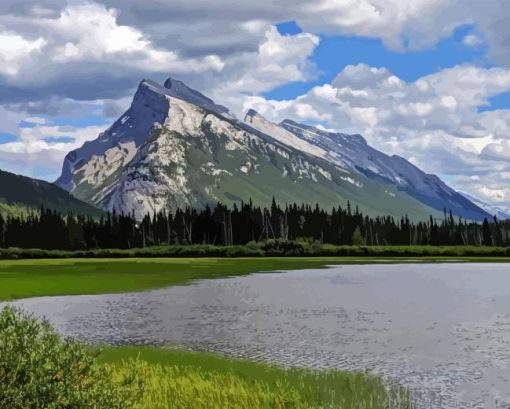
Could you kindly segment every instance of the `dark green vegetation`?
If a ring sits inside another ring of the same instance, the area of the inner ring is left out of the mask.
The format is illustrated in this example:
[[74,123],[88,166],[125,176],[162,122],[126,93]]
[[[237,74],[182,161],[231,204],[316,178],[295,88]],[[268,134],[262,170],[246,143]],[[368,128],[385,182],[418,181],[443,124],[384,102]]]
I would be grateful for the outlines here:
[[[447,257],[423,257],[419,259],[397,257],[393,258],[385,257],[381,260],[373,257],[316,257],[312,258],[302,257],[268,258],[179,258],[167,259],[163,258],[97,259],[74,259],[6,260],[0,261],[0,300],[49,295],[94,294],[118,292],[137,291],[174,285],[185,284],[197,279],[210,279],[243,275],[256,272],[279,271],[296,269],[321,268],[331,265],[388,262],[415,262],[419,261],[434,262],[446,262],[453,259]],[[459,257],[453,258],[454,261],[507,262],[508,258],[498,257]]]
[[77,199],[64,190],[51,183],[14,174],[0,170],[0,215],[18,217],[23,214],[37,213],[42,206],[66,214],[69,212],[92,216],[99,216],[103,213],[94,207]]
[[480,258],[501,258],[504,262],[506,257],[510,257],[510,247],[466,246],[368,246],[364,245],[342,246],[312,242],[292,242],[277,240],[271,240],[266,242],[250,243],[244,246],[238,245],[229,246],[217,245],[165,245],[128,249],[55,250],[39,249],[0,248],[0,258],[5,260],[28,259],[113,258],[208,258],[271,257],[336,257],[335,261],[339,263],[349,262],[348,257],[355,257],[358,262],[373,262],[380,258],[394,258],[397,263],[401,257],[418,258],[423,261],[452,257],[456,259],[467,257],[467,261],[474,260],[485,261]]
[[398,409],[411,408],[408,394],[400,387],[396,386],[387,391],[379,378],[361,374],[331,371],[325,372],[282,368],[255,363],[218,357],[213,355],[176,350],[164,350],[152,348],[109,348],[99,353],[74,340],[61,338],[48,322],[39,322],[17,310],[8,307],[0,311],[0,407],[8,409],[240,409],[313,409],[326,408],[349,409],[381,409],[391,407]]
[[63,341],[48,322],[40,322],[14,309],[8,307],[0,311],[0,409],[66,409],[123,409],[132,405],[137,397],[136,373],[129,369],[115,383],[112,379],[113,371],[105,366],[97,365],[89,350],[79,343],[69,339]]
[[[345,209],[338,207],[327,211],[321,208],[295,204],[281,207],[274,202],[270,208],[255,207],[251,202],[229,208],[219,203],[215,208],[207,207],[201,210],[190,209],[146,215],[140,223],[130,215],[109,213],[100,218],[66,215],[44,210],[36,215],[0,218],[0,248],[11,247],[72,250],[145,248],[163,245],[190,245],[197,244],[213,246],[240,246],[261,247],[257,243],[277,240],[287,246],[296,246],[296,254],[302,251],[297,248],[302,245],[294,242],[316,242],[334,245],[401,246],[439,245],[450,246],[510,246],[510,221],[500,222],[495,217],[491,224],[486,220],[481,224],[458,219],[445,212],[443,220],[438,221],[432,218],[426,222],[413,222],[407,217],[397,220],[389,216],[368,217],[348,205]],[[240,254],[255,255],[245,249]],[[213,255],[212,251],[209,246],[207,252]]]

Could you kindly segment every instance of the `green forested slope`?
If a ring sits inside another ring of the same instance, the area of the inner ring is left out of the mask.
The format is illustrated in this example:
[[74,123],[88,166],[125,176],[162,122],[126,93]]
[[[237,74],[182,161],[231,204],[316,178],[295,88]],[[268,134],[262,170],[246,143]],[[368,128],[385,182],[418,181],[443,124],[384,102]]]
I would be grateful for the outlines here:
[[67,192],[51,183],[44,181],[18,175],[0,170],[0,214],[7,215],[19,215],[21,212],[25,214],[34,211],[38,211],[42,205],[48,209],[56,210],[61,213],[65,214],[69,212],[86,215],[96,216],[101,214],[101,211],[92,206],[77,199]]

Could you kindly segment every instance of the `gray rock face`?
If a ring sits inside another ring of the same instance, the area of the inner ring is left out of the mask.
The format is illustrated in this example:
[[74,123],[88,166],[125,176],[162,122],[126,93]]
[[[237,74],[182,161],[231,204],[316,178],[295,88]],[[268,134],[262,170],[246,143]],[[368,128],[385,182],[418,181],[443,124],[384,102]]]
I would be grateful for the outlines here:
[[226,107],[217,104],[212,100],[199,92],[190,88],[181,81],[169,78],[164,83],[165,90],[164,91],[166,95],[181,99],[205,109],[228,117],[232,117],[229,111]]
[[123,151],[121,147],[129,144],[138,147],[144,142],[153,131],[155,124],[163,124],[169,112],[169,102],[162,91],[160,86],[148,80],[143,80],[140,84],[129,109],[95,140],[87,142],[80,148],[69,153],[64,160],[62,175],[55,183],[66,190],[73,191],[76,187],[74,176],[78,170],[95,156],[102,156],[109,150],[118,148]]
[[269,204],[273,196],[283,202],[316,202],[327,207],[345,205],[347,200],[360,205],[360,209],[368,213],[390,214],[399,217],[406,214],[414,218],[426,218],[430,215],[440,216],[444,208],[453,210],[455,214],[473,219],[483,218],[488,214],[447,186],[436,176],[426,174],[402,158],[388,156],[370,147],[362,136],[328,132],[287,120],[278,125],[270,122],[251,109],[242,122],[222,106],[177,80],[169,78],[163,86],[149,80],[142,80],[129,109],[95,140],[68,154],[64,161],[62,175],[55,183],[78,197],[103,209],[134,213],[138,217],[166,208],[193,206],[252,199],[260,204]]

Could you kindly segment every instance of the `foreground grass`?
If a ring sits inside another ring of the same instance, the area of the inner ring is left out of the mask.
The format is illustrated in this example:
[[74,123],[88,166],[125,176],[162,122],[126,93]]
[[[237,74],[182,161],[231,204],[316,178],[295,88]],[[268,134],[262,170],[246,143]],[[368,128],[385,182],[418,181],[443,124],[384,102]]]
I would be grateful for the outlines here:
[[297,369],[287,369],[248,361],[225,358],[211,354],[172,349],[167,350],[150,347],[121,347],[105,349],[98,357],[99,364],[108,366],[113,369],[115,376],[121,377],[134,366],[137,372],[144,380],[144,389],[142,397],[135,409],[242,409],[271,408],[313,409],[318,408],[357,409],[410,408],[408,394],[400,387],[393,387],[389,392],[383,385],[381,379],[364,374],[335,371],[316,371]]
[[[323,268],[329,265],[382,263],[393,262],[416,262],[418,259],[400,258],[396,257],[383,259],[367,257],[363,258],[355,257],[298,257],[268,258],[178,258],[172,259],[158,258],[150,259],[146,258],[112,259],[55,259],[25,260],[0,260],[0,300],[8,300],[38,296],[92,294],[137,291],[186,284],[197,279],[209,279],[242,275],[257,272],[315,268]],[[509,258],[429,257],[421,257],[420,262],[474,261],[479,262],[508,262]]]

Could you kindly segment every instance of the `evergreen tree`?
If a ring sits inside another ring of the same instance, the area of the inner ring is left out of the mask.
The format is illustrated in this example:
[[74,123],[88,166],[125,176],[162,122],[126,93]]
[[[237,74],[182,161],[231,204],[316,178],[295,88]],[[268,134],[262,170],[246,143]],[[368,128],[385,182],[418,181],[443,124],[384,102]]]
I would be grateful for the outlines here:
[[484,218],[484,220],[482,226],[482,245],[487,246],[492,246],[493,242],[490,227],[487,218]]
[[354,231],[352,238],[352,244],[355,245],[363,245],[365,244],[365,240],[361,233],[361,230],[359,226],[357,226]]

